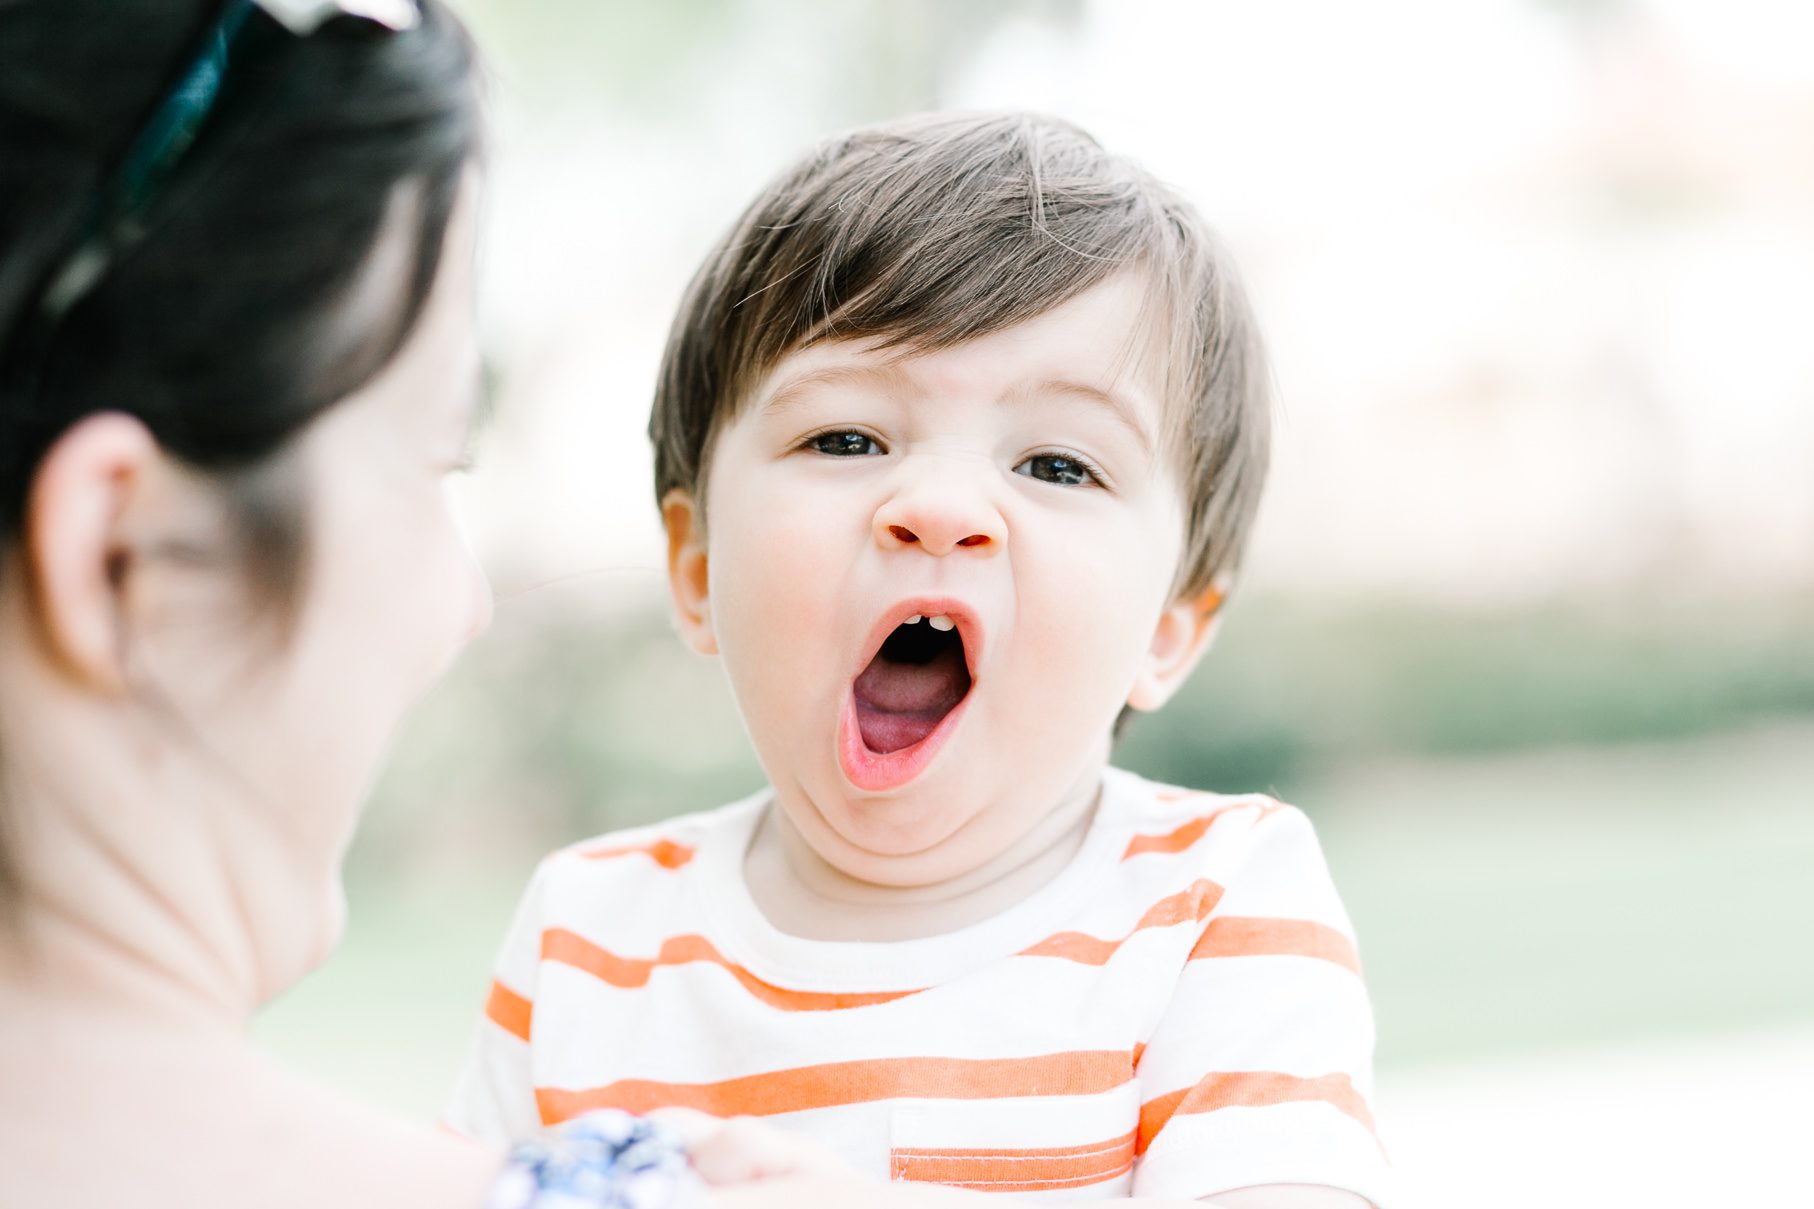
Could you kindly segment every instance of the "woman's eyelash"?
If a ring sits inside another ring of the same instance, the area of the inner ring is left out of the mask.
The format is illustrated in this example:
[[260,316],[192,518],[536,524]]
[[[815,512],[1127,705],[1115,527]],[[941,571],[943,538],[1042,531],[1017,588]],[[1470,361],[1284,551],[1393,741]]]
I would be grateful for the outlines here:
[[453,459],[444,466],[445,472],[451,474],[469,474],[478,468],[478,457],[481,433],[470,429],[464,436],[462,442]]

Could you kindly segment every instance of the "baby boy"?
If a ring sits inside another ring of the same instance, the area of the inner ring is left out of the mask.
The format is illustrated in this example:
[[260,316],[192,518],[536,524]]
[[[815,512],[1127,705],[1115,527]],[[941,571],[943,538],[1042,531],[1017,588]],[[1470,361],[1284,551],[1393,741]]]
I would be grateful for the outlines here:
[[597,1107],[755,1115],[814,1139],[875,1178],[1068,1201],[1129,1198],[1275,1207],[1385,1204],[1389,1172],[1369,1112],[1372,1021],[1349,926],[1305,816],[1266,797],[1214,795],[1156,785],[1107,764],[1122,712],[1157,709],[1184,681],[1208,645],[1256,507],[1268,452],[1267,379],[1249,307],[1201,219],[1171,191],[1067,123],[1021,114],[927,117],[864,129],[822,143],[767,187],[704,263],[675,320],[651,421],[675,617],[694,650],[720,656],[769,784],[746,801],[566,848],[542,863],[501,956],[479,1044],[447,1119],[456,1130],[504,1141]]

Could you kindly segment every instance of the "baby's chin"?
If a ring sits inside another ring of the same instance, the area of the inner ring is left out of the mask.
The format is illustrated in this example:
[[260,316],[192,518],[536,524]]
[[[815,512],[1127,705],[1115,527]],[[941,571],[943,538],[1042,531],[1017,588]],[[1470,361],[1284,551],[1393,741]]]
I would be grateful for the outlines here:
[[841,803],[795,824],[820,858],[846,876],[875,885],[904,888],[934,885],[971,873],[1001,854],[999,849],[991,850],[968,824],[975,815],[952,809],[954,803],[950,796],[927,793]]

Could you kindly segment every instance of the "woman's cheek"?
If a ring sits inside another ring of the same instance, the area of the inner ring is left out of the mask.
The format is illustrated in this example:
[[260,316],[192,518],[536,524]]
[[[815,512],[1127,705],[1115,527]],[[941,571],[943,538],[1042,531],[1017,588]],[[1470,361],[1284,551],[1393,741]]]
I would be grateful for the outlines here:
[[343,616],[365,619],[363,660],[374,672],[372,688],[382,709],[398,715],[445,671],[489,616],[489,596],[455,520],[436,500],[425,503],[411,519],[400,516],[384,527],[389,539],[364,562],[368,582],[351,585],[357,598],[345,600]]
[[[442,511],[433,538],[422,547],[433,552],[434,565],[419,576],[417,581],[425,590],[414,611],[420,615],[413,619],[433,642],[435,649],[428,652],[428,675],[431,680],[444,673],[461,651],[489,626],[492,610],[490,585],[476,559],[457,519]],[[411,624],[412,618],[405,618],[404,625]]]

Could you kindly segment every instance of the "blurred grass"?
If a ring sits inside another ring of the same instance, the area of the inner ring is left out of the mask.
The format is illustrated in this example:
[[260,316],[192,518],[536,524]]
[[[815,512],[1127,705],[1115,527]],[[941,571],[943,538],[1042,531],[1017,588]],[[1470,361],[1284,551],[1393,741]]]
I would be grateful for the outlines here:
[[1618,600],[1491,613],[1447,612],[1382,603],[1340,609],[1264,600],[1236,602],[1219,648],[1170,707],[1133,725],[1117,759],[1161,779],[1225,789],[1289,785],[1309,764],[1373,753],[1478,754],[1552,745],[1661,741],[1743,727],[1775,717],[1814,714],[1814,611],[1797,601],[1717,605]]
[[1814,758],[1814,719],[1796,724],[1663,744],[1547,749],[1482,757],[1384,758],[1338,767],[1304,781],[1300,795],[1317,813],[1324,846],[1357,929],[1380,1023],[1380,1061],[1391,1065],[1545,1046],[1600,1043],[1642,1036],[1814,1020]]
[[[1387,1066],[1616,1037],[1814,1018],[1814,703],[1814,616],[1790,602],[1706,612],[1648,607],[1461,616],[1381,607],[1330,611],[1252,600],[1231,616],[1227,635],[1179,701],[1134,726],[1117,761],[1155,777],[1225,790],[1269,788],[1311,812],[1357,927],[1380,1020],[1380,1059]],[[445,1095],[486,989],[490,956],[535,857],[580,835],[720,803],[761,783],[716,664],[687,655],[652,609],[601,622],[546,600],[501,614],[499,627],[418,717],[380,791],[349,868],[352,922],[346,946],[320,974],[266,1013],[258,1030],[282,1052],[334,1081],[411,1112],[432,1114]]]

